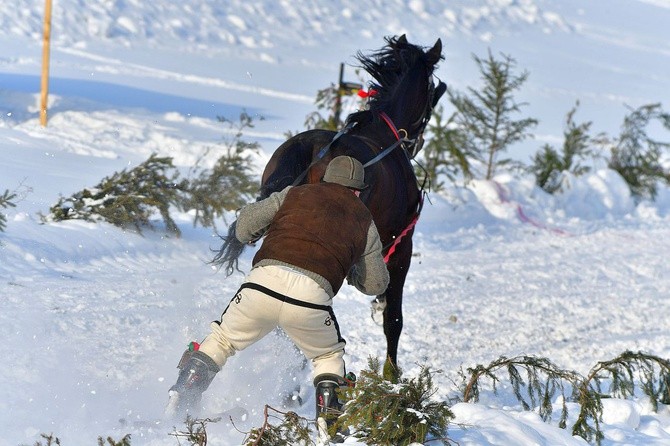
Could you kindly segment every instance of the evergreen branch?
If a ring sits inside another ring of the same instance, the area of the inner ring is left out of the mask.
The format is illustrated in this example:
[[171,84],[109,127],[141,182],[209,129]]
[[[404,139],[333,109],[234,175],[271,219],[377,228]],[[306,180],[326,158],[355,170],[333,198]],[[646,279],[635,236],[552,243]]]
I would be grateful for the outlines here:
[[[283,412],[265,404],[264,411],[264,420],[263,424],[260,428],[252,429],[247,435],[244,441],[246,446],[281,446],[304,445],[315,445],[311,438],[311,430],[309,427],[310,421],[301,417],[294,412]],[[277,427],[269,422],[270,417],[277,418],[283,420]],[[282,416],[270,415],[270,410]]]
[[495,59],[489,50],[487,59],[473,56],[482,77],[483,87],[479,89],[469,87],[467,95],[448,90],[450,101],[456,110],[454,121],[464,152],[485,166],[485,179],[491,179],[497,167],[507,164],[516,164],[510,159],[499,159],[501,153],[505,151],[513,144],[523,140],[530,136],[529,129],[537,124],[538,120],[531,118],[513,120],[513,114],[521,112],[521,107],[528,104],[514,102],[513,92],[521,87],[528,77],[528,72],[524,71],[519,75],[512,73],[517,62],[509,56],[503,55],[501,60]]
[[662,158],[670,148],[670,143],[654,139],[649,136],[646,129],[652,121],[658,121],[666,130],[670,130],[670,114],[663,111],[659,103],[644,105],[630,112],[625,118],[619,136],[612,141],[606,140],[603,145],[609,146],[611,155],[607,166],[619,173],[627,183],[633,196],[639,199],[647,197],[654,199],[657,192],[657,182],[663,182],[670,185],[670,171],[662,165]]
[[[508,358],[503,356],[486,366],[478,365],[473,368],[467,368],[470,378],[464,386],[463,399],[466,402],[479,400],[479,392],[480,380],[485,377],[490,379],[493,383],[493,390],[497,393],[496,384],[499,380],[496,374],[499,370],[506,370],[511,382],[514,395],[525,410],[533,410],[538,409],[540,417],[545,421],[550,420],[553,410],[552,400],[558,391],[562,397],[562,405],[559,427],[566,427],[568,413],[566,393],[566,382],[576,387],[582,382],[581,376],[575,372],[559,368],[547,359],[524,355],[512,358]],[[518,368],[523,368],[526,373],[525,381]]]
[[[13,201],[17,196],[16,191],[10,192],[9,190],[5,190],[4,194],[0,196],[0,208],[6,209],[10,207],[16,207],[16,205]],[[0,212],[0,232],[4,231],[6,227],[6,217],[4,213]]]
[[[604,437],[600,429],[600,423],[602,419],[602,398],[611,396],[625,398],[635,397],[636,381],[640,382],[639,389],[649,398],[654,411],[658,411],[658,404],[668,404],[670,400],[670,394],[668,385],[670,378],[670,361],[657,356],[638,352],[626,351],[617,357],[608,361],[602,361],[593,367],[581,386],[577,389],[578,401],[581,406],[581,410],[573,429],[573,434],[578,435],[590,442],[594,441],[599,445]],[[609,394],[603,395],[601,391],[601,383],[605,376],[610,376]],[[594,427],[589,425],[589,420],[593,423]]]
[[431,400],[437,390],[434,386],[430,369],[424,366],[418,376],[412,379],[402,378],[395,384],[383,378],[379,359],[370,358],[368,368],[360,373],[355,387],[340,389],[340,398],[345,401],[344,412],[336,421],[331,429],[332,431],[342,430],[350,426],[354,428],[356,437],[370,444],[382,444],[405,445],[415,442],[423,443],[429,435],[436,441],[445,443],[444,436],[449,420],[454,416],[446,403]]
[[208,437],[206,429],[206,425],[209,423],[214,423],[219,422],[222,418],[207,418],[203,419],[193,418],[188,414],[185,421],[186,427],[186,432],[175,431],[175,432],[168,434],[174,437],[179,441],[179,438],[184,438],[191,443],[191,446],[206,446],[208,442]]
[[114,440],[113,438],[108,436],[105,441],[102,437],[98,437],[98,446],[131,446],[131,435],[127,434],[118,441]]

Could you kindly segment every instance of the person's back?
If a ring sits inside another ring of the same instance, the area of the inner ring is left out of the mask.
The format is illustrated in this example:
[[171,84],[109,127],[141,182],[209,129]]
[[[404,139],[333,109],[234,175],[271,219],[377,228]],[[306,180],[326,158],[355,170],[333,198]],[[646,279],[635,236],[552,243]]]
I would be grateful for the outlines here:
[[294,187],[289,190],[284,201],[269,226],[263,244],[254,258],[254,266],[273,264],[288,264],[308,274],[333,296],[337,293],[350,269],[360,258],[365,251],[369,228],[372,220],[370,213],[361,201],[344,186],[334,183],[320,183]]

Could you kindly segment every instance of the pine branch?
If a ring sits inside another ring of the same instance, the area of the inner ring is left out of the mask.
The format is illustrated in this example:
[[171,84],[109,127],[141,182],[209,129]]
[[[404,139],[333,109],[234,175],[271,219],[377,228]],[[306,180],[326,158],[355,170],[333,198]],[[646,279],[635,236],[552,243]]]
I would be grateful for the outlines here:
[[[0,208],[6,209],[10,207],[14,207],[17,205],[13,201],[17,196],[16,192],[10,192],[9,190],[5,190],[4,194],[0,196]],[[4,231],[6,227],[6,217],[4,213],[0,212],[0,232]]]
[[429,435],[436,441],[447,442],[443,439],[449,420],[454,416],[446,403],[431,400],[437,390],[434,386],[430,369],[423,367],[418,377],[410,379],[402,378],[395,384],[382,378],[380,360],[370,358],[368,368],[360,373],[355,387],[342,389],[339,396],[345,401],[344,412],[331,428],[333,431],[342,430],[350,426],[355,430],[354,436],[370,444],[382,444],[405,445],[415,442],[423,443]]
[[[541,417],[544,421],[550,420],[553,410],[552,400],[558,391],[562,397],[562,406],[559,427],[566,428],[568,411],[566,401],[566,382],[576,388],[582,382],[582,378],[578,373],[568,370],[561,369],[547,359],[524,355],[512,358],[508,358],[503,356],[486,366],[478,365],[473,368],[467,368],[470,378],[464,386],[463,399],[466,402],[479,400],[479,385],[481,379],[485,377],[492,380],[494,392],[497,392],[496,384],[499,380],[496,374],[499,370],[506,370],[515,396],[525,410],[538,410]],[[522,374],[518,369],[525,369],[525,380]]]
[[152,228],[151,217],[157,212],[161,215],[167,230],[179,236],[179,229],[169,213],[170,206],[177,203],[179,199],[178,191],[184,188],[184,182],[177,182],[178,175],[174,170],[171,157],[162,157],[152,154],[146,161],[129,171],[123,170],[103,179],[99,184],[92,188],[86,188],[68,198],[61,197],[57,203],[50,208],[50,214],[42,220],[59,221],[73,219],[80,219],[93,222],[102,220],[123,228],[134,227],[140,235],[144,227]]
[[[311,438],[311,430],[309,426],[312,422],[299,416],[293,411],[283,412],[265,404],[264,413],[264,420],[263,424],[260,428],[252,429],[247,435],[244,441],[246,446],[272,446],[315,445]],[[274,425],[269,422],[271,417],[282,420],[279,425]],[[271,415],[270,411],[281,415],[282,416]]]
[[118,441],[115,440],[111,437],[107,437],[105,442],[102,437],[98,437],[98,446],[131,446],[131,435],[127,434]]
[[[478,365],[467,370],[471,376],[463,386],[463,401],[479,401],[480,383],[482,378],[491,379],[495,393],[498,380],[497,373],[503,370],[507,372],[516,398],[525,410],[537,410],[544,421],[550,420],[553,409],[552,401],[558,391],[562,397],[562,409],[558,427],[566,428],[568,413],[566,401],[575,400],[580,406],[580,412],[572,429],[573,435],[580,436],[589,442],[600,445],[604,437],[601,428],[603,406],[602,399],[608,397],[629,398],[634,397],[637,388],[649,398],[654,411],[658,411],[658,404],[670,404],[670,361],[656,356],[643,353],[626,351],[614,359],[600,362],[594,367],[585,378],[573,371],[560,369],[547,359],[528,356],[519,356],[510,359],[503,356],[486,366]],[[608,394],[602,392],[604,378],[609,378]],[[572,386],[572,394],[568,397],[566,393],[567,384]],[[526,370],[525,379],[519,369]]]
[[[657,356],[638,352],[626,351],[612,360],[599,362],[589,373],[577,390],[578,400],[582,408],[576,423],[573,428],[573,434],[581,436],[588,441],[594,441],[599,445],[604,437],[600,429],[600,423],[602,419],[602,398],[609,397],[630,398],[635,396],[636,381],[640,381],[639,388],[643,394],[649,397],[653,410],[657,412],[659,403],[664,404],[670,404],[670,361]],[[601,390],[602,382],[605,377],[610,377],[609,394],[603,394]],[[589,425],[590,421],[594,426]]]
[[189,415],[187,417],[185,422],[186,426],[186,431],[184,432],[178,431],[168,434],[178,439],[183,438],[190,442],[191,446],[206,446],[208,442],[208,435],[206,429],[207,424],[219,422],[222,418],[212,418],[214,419],[207,418],[203,419],[193,418]]

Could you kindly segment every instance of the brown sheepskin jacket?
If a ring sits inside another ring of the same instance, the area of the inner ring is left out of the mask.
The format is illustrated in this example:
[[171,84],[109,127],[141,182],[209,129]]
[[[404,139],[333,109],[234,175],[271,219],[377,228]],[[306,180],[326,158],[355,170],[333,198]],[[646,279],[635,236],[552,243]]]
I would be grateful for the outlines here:
[[348,188],[334,183],[319,183],[286,188],[261,201],[246,206],[239,213],[236,226],[236,237],[244,244],[265,234],[265,238],[253,261],[253,267],[273,264],[290,266],[312,277],[332,297],[338,292],[345,278],[362,292],[371,295],[382,294],[388,285],[389,277],[382,255],[382,247],[376,227],[367,208]]

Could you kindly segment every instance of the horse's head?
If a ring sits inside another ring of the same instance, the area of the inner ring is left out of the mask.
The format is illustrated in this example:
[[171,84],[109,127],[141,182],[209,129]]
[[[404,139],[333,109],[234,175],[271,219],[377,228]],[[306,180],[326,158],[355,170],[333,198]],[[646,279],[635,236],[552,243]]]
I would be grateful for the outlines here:
[[423,142],[423,133],[435,106],[446,90],[446,85],[439,80],[436,86],[433,79],[433,73],[439,61],[443,59],[441,39],[437,40],[433,47],[427,50],[421,47],[409,43],[404,35],[398,37],[386,38],[387,45],[370,56],[365,56],[360,53],[356,56],[364,68],[374,79],[369,89],[376,91],[369,99],[369,109],[374,112],[384,112],[392,121],[401,133],[406,132],[407,138],[416,142],[409,155],[415,155],[420,149]]

